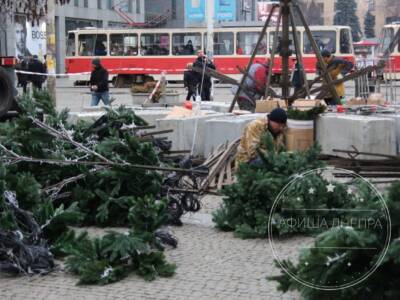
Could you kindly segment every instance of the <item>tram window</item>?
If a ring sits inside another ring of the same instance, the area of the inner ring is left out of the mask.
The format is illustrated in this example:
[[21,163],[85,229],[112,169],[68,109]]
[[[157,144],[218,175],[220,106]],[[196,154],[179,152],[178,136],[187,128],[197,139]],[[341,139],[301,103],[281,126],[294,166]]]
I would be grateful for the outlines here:
[[81,56],[103,56],[107,55],[107,49],[106,45],[107,41],[107,36],[104,34],[82,34],[78,36],[79,44],[78,49],[80,57]]
[[[294,54],[295,50],[295,46],[292,32],[289,32],[289,48]],[[282,32],[279,32],[278,35],[278,39],[276,52],[274,53],[279,54],[281,51],[281,47],[282,47],[281,43],[282,39]],[[271,32],[269,35],[269,51],[271,54],[273,45],[274,42],[275,32]],[[300,32],[297,32],[297,36],[299,41],[300,41]]]
[[138,54],[138,39],[137,34],[111,34],[110,37],[110,55],[113,56],[134,56]]
[[[236,54],[239,55],[251,55],[257,43],[260,34],[257,32],[238,32],[237,35],[237,45]],[[260,45],[258,49],[257,54],[267,54],[267,37],[265,36]]]
[[340,34],[340,52],[343,54],[348,54],[352,53],[351,42],[352,39],[351,34],[349,29],[341,29]]
[[201,49],[201,34],[199,33],[176,33],[172,35],[172,54],[175,55],[194,55],[197,51]]
[[391,42],[394,37],[394,32],[393,28],[386,28],[383,30],[383,34],[382,39],[380,43],[380,48],[379,52],[384,53],[389,47]]
[[[213,48],[214,55],[232,55],[234,52],[234,36],[232,32],[215,32],[213,36],[213,44],[214,44]],[[205,34],[204,38],[205,42],[204,40],[205,50],[207,47],[207,34]]]
[[75,54],[76,49],[75,51],[76,44],[75,41],[75,35],[74,33],[70,33],[68,34],[67,47],[66,56],[75,56],[76,52]]
[[142,34],[140,39],[141,41],[141,55],[147,56],[158,55],[169,55],[170,42],[169,39],[169,34]]
[[[321,51],[325,49],[329,50],[332,53],[336,53],[336,32],[334,31],[312,31],[312,34],[315,41],[316,42],[318,47]],[[311,43],[308,38],[308,37],[305,33],[304,36],[303,41],[304,45],[304,49],[303,50],[305,54],[313,54],[314,52]]]

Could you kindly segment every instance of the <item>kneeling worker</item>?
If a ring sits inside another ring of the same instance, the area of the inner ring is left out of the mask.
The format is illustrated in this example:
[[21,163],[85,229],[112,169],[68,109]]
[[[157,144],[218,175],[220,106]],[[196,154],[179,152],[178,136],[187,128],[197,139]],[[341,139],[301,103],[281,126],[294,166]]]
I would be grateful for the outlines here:
[[245,81],[244,80],[244,85],[248,91],[246,94],[242,89],[239,95],[238,100],[238,104],[240,109],[244,110],[248,110],[254,112],[255,108],[255,101],[258,100],[264,96],[268,76],[268,72],[269,68],[267,62],[265,63],[256,62],[251,66]]
[[[261,163],[260,159],[257,152],[257,148],[262,146],[260,143],[264,134],[270,134],[273,138],[275,148],[278,149],[285,146],[284,139],[284,132],[287,120],[287,112],[281,108],[276,108],[265,118],[255,120],[248,124],[241,139],[236,158],[236,168],[241,163],[246,163],[252,165],[257,165]],[[263,151],[266,151],[266,149],[259,148]]]

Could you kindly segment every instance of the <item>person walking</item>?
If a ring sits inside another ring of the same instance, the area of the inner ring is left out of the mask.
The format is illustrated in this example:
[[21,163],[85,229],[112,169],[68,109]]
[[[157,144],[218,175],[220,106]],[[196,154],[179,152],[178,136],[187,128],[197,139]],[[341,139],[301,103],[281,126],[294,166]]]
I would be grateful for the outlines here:
[[92,95],[91,106],[97,106],[101,99],[105,105],[109,105],[110,102],[109,97],[108,73],[108,71],[102,66],[99,58],[94,58],[92,61],[92,70],[90,78],[90,87]]
[[301,90],[304,85],[304,78],[302,73],[300,64],[297,62],[296,61],[295,66],[292,76],[292,85],[294,89],[294,94],[296,94]]
[[[48,74],[46,73],[48,73],[47,64],[47,56],[46,53],[43,57],[43,63],[42,63],[43,65],[44,73]],[[44,84],[47,79],[47,76],[44,76],[43,81]]]
[[190,101],[193,96],[193,101],[197,100],[196,99],[196,92],[198,84],[198,78],[195,73],[192,69],[193,64],[188,62],[187,66],[187,70],[184,71],[184,87],[187,88],[188,93],[187,91],[186,101]]
[[[39,60],[37,55],[34,55],[32,60],[29,62],[28,67],[28,71],[37,74],[30,74],[29,77],[29,81],[31,81],[33,85],[33,87],[40,90],[42,89],[42,85],[45,80],[45,76],[46,70],[43,65],[43,63]],[[36,73],[40,73],[42,74],[38,74]]]
[[[27,86],[29,77],[28,74],[21,73],[17,73],[18,85],[19,86],[23,88],[23,93],[26,93],[27,91]],[[28,59],[21,56],[19,58],[19,62],[16,69],[22,71],[28,71]]]

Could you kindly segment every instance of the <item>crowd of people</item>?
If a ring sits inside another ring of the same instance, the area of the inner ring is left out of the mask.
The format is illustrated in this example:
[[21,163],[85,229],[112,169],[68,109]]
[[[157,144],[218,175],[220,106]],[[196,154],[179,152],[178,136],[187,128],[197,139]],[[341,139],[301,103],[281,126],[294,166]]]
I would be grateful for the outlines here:
[[26,93],[28,84],[32,83],[33,87],[37,89],[41,89],[43,84],[46,80],[46,75],[40,75],[42,74],[47,74],[46,55],[44,57],[44,62],[40,61],[37,55],[22,57],[21,55],[19,58],[19,62],[16,69],[22,71],[34,73],[39,73],[41,74],[17,73],[18,86],[23,88],[24,93]]

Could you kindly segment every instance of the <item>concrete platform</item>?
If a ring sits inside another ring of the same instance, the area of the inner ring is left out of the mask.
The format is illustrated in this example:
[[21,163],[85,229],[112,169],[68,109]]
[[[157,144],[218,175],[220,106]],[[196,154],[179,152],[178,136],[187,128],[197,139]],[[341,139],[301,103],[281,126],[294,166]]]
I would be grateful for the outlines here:
[[[353,150],[352,145],[357,148],[359,152],[366,152],[383,154],[388,155],[397,155],[396,121],[387,117],[371,116],[341,115],[335,114],[325,114],[318,118],[317,123],[317,142],[321,145],[323,154],[333,155],[348,158],[347,154],[343,153],[336,153],[332,151],[333,149],[348,150]],[[359,155],[358,159],[371,159],[371,156],[365,156]]]
[[[231,102],[222,102],[206,101],[202,101],[201,104],[201,108],[207,110],[212,110],[218,112],[224,113],[228,113],[231,105]],[[234,109],[239,109],[238,105],[236,104]]]
[[76,124],[79,120],[90,122],[93,122],[105,114],[105,111],[93,111],[91,112],[71,112],[68,117],[68,122],[72,124]]
[[[82,108],[82,112],[98,112],[105,111],[106,107],[107,108],[111,106],[100,105],[96,106],[85,106]],[[140,108],[130,105],[123,105],[127,108],[132,109]],[[117,106],[114,107],[119,107]],[[113,108],[114,106],[112,106]]]
[[400,155],[400,114],[396,113],[397,114],[380,114],[376,116],[380,116],[379,117],[391,119],[395,121],[396,131],[396,149],[397,155]]
[[261,118],[267,116],[263,113],[256,113],[258,114],[253,114],[234,116],[236,115],[213,119],[205,121],[205,129],[204,150],[203,154],[205,158],[206,157],[213,153],[216,148],[220,145],[227,142],[231,142],[241,137],[244,130],[248,123],[258,118]]
[[[149,125],[153,125],[157,126],[157,120],[165,118],[169,113],[171,110],[167,108],[163,108],[165,109],[146,109],[138,110],[140,109],[135,109],[135,114],[144,119]],[[164,129],[159,129],[162,130]]]
[[[174,92],[170,92],[172,93],[164,93],[161,97],[158,102],[154,104],[172,106],[177,105],[181,105],[184,101],[183,97],[184,98],[182,93]],[[132,104],[135,105],[143,105],[146,100],[148,99],[149,95],[149,93],[132,93]],[[150,101],[149,104],[152,104]]]
[[[152,108],[146,109],[134,107],[133,109],[136,115],[142,118],[151,125],[156,125],[156,120],[165,118],[170,111],[171,110],[167,108],[161,109],[156,109]],[[68,120],[74,124],[79,120],[94,121],[100,117],[105,114],[104,108],[97,107],[91,111],[81,112],[71,112]]]
[[196,119],[197,121],[197,131],[195,144],[194,151],[194,155],[203,155],[204,151],[206,135],[205,122],[211,119],[221,118],[225,117],[230,114],[217,113],[209,111],[207,112],[202,111],[206,115],[192,117],[182,118],[160,119],[156,120],[156,125],[157,129],[164,130],[172,129],[174,132],[163,135],[169,138],[168,139],[172,141],[172,150],[191,150],[192,146],[193,138],[196,126]]
[[[91,99],[91,93],[89,92],[72,93],[69,89],[63,96],[69,100],[59,101],[57,99],[56,107],[59,112],[61,109],[68,108],[72,112],[78,112],[82,111],[86,107],[90,107]],[[130,96],[126,92],[112,91],[110,93],[110,99],[113,100],[112,105],[116,107],[122,105],[128,106],[132,106],[132,100]],[[105,107],[101,100],[97,107]]]

